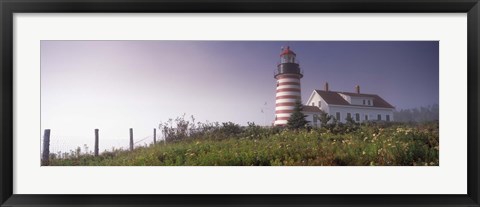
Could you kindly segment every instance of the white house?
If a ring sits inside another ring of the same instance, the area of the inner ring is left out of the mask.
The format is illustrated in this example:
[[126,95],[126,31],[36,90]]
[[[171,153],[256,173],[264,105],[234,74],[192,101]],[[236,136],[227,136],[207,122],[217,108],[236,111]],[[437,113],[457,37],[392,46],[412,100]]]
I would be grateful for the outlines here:
[[360,93],[360,88],[357,84],[355,92],[348,92],[330,91],[327,82],[323,90],[314,90],[305,105],[303,111],[311,125],[316,126],[320,125],[318,118],[322,111],[334,117],[339,122],[345,123],[347,117],[351,117],[355,122],[360,123],[366,121],[394,121],[393,117],[394,107],[379,96],[374,94],[366,94]]

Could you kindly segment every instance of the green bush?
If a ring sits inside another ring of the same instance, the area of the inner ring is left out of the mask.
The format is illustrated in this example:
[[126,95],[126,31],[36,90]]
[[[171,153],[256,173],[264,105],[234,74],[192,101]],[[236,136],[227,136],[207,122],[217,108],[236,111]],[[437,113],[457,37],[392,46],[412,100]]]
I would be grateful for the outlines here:
[[244,127],[228,122],[202,132],[203,136],[194,135],[188,136],[183,140],[137,148],[133,151],[117,150],[103,153],[98,157],[73,151],[67,156],[51,156],[50,165],[90,165],[101,166],[105,165],[122,166],[126,165],[169,166],[263,166],[280,165],[284,166],[299,165],[304,166],[308,165],[325,166],[339,165],[358,166],[367,166],[371,165],[392,166],[439,165],[439,135],[438,122],[422,124],[380,123],[365,123],[355,125],[355,130],[350,130],[348,125],[337,123],[332,131],[327,128],[290,130],[282,127],[263,127],[250,123]]

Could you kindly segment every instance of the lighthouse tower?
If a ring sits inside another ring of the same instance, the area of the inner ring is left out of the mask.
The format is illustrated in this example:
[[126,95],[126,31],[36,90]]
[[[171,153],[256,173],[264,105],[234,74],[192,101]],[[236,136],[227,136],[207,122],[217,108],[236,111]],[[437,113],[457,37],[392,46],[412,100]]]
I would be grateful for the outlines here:
[[275,72],[274,77],[277,80],[276,85],[276,98],[275,117],[274,126],[280,126],[285,125],[294,109],[295,103],[297,100],[301,100],[301,89],[300,80],[303,76],[300,69],[298,62],[296,60],[296,55],[289,47],[285,47],[282,51],[280,55],[280,62],[277,67],[277,71]]

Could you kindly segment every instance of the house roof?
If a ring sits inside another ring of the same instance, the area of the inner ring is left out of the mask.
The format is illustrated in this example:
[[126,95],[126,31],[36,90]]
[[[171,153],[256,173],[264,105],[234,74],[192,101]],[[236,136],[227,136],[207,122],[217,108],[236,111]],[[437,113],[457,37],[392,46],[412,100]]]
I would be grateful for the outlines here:
[[374,94],[361,94],[349,92],[328,91],[320,90],[315,90],[315,92],[319,94],[325,101],[327,104],[340,105],[345,105],[356,106],[356,105],[351,104],[344,99],[340,94],[343,94],[348,96],[357,97],[364,97],[371,98],[373,101],[372,106],[361,105],[357,105],[359,106],[366,107],[391,108],[395,108],[393,106],[379,96]]
[[320,108],[316,106],[312,106],[304,105],[302,111],[307,112],[321,112]]

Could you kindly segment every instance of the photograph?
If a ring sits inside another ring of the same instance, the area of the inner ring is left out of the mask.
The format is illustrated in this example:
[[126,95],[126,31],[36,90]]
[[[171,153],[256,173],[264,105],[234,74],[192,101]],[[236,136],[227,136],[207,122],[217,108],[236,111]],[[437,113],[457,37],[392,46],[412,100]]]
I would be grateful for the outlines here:
[[480,81],[479,46],[480,0],[444,0],[382,1],[362,0],[332,1],[327,0],[297,1],[170,1],[98,0],[82,1],[50,0],[22,1],[0,0],[2,52],[1,92],[3,125],[1,139],[0,206],[233,206],[237,207],[270,206],[480,206],[479,182],[480,178],[478,114]]
[[47,167],[54,166],[373,166],[439,166],[439,41],[334,41],[196,40],[41,40],[40,45],[40,130],[38,144],[40,148],[39,165]]

